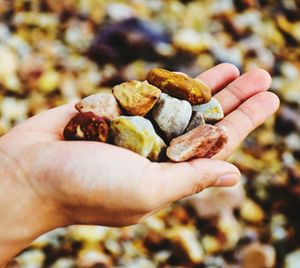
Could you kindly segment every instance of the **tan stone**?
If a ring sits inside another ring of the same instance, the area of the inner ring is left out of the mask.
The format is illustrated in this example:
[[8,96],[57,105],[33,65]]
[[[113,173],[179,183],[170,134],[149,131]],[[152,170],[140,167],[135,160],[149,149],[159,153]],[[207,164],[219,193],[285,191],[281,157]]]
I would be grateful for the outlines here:
[[125,110],[131,115],[142,116],[146,115],[152,108],[158,99],[160,95],[161,91],[156,87],[151,85],[146,81],[143,82],[132,80],[131,81],[125,82],[121,84],[114,87],[113,89],[113,93],[115,97],[118,101],[121,107]]
[[96,115],[98,116],[107,118],[111,120],[116,117],[121,116],[121,111],[116,100],[112,94],[107,94],[97,93],[99,94],[94,94],[87,97],[76,103],[75,107],[78,111],[82,113],[87,112],[92,112]]
[[244,268],[270,268],[274,267],[276,259],[276,254],[275,249],[271,246],[258,243],[254,243],[244,247],[239,254],[239,258],[242,266]]

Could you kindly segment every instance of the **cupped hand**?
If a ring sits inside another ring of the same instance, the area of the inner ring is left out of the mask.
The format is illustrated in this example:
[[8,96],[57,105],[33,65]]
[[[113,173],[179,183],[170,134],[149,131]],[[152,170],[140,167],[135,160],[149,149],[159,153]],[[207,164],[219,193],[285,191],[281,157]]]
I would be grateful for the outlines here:
[[266,71],[259,69],[251,71],[240,76],[237,68],[230,64],[221,64],[201,74],[198,78],[204,81],[212,88],[214,95],[222,105],[226,116],[218,125],[225,126],[228,131],[229,139],[224,149],[211,159],[196,159],[182,163],[153,163],[145,158],[125,149],[104,143],[83,141],[64,141],[62,132],[66,124],[75,113],[74,104],[68,104],[37,115],[17,126],[0,139],[0,149],[18,164],[23,173],[22,184],[33,193],[38,201],[37,208],[54,212],[51,219],[54,223],[57,218],[63,219],[56,225],[83,224],[97,224],[113,226],[122,226],[136,223],[161,208],[181,198],[197,193],[210,186],[232,186],[240,179],[240,174],[237,168],[224,160],[228,157],[251,131],[261,124],[277,110],[279,103],[277,96],[267,91],[271,83],[271,77]]

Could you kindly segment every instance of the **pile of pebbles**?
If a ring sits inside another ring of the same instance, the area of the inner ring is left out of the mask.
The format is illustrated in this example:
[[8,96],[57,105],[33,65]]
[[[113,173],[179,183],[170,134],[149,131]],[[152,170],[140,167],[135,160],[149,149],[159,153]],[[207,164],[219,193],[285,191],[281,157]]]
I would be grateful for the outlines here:
[[[206,123],[207,120],[216,122],[224,118],[224,114],[222,108],[218,101],[212,97],[210,88],[200,79],[193,79],[183,74],[174,73],[166,70],[155,68],[148,73],[147,80],[143,82],[132,80],[115,86],[111,95],[99,93],[86,97],[74,106],[80,112],[72,118],[66,126],[63,133],[66,140],[86,140],[108,142],[130,150],[156,162],[166,160],[166,157],[175,162],[180,162],[195,158],[208,158],[219,152],[227,141],[227,135],[223,129]],[[161,134],[161,138],[156,132],[154,127],[155,125]],[[122,116],[122,110],[126,114]]]
[[231,189],[209,189],[193,199],[181,201],[153,216],[143,224],[127,228],[115,229],[92,226],[63,228],[42,236],[18,257],[21,267],[146,267],[241,267],[275,267],[298,268],[300,257],[299,183],[300,179],[300,96],[299,92],[300,76],[299,1],[204,0],[200,1],[158,0],[119,1],[115,0],[63,0],[1,0],[0,8],[0,136],[16,124],[37,113],[71,101],[77,101],[95,93],[112,93],[111,88],[123,82],[133,80],[144,81],[149,70],[158,67],[186,73],[194,78],[201,72],[221,62],[232,62],[243,72],[259,66],[269,71],[273,78],[272,90],[281,97],[282,106],[278,114],[257,130],[251,134],[231,159],[241,170],[244,176],[241,184]]

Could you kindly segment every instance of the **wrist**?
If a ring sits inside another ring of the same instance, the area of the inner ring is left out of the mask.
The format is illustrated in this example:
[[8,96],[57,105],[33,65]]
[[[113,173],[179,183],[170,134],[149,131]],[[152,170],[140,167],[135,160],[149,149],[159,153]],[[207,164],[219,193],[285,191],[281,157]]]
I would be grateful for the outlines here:
[[1,217],[0,226],[0,268],[12,258],[25,248],[36,238],[43,233],[55,228],[63,225],[59,218],[55,216],[57,212],[57,208],[48,202],[46,203],[38,197],[30,186],[28,176],[24,171],[22,164],[6,153],[0,147],[0,213]]

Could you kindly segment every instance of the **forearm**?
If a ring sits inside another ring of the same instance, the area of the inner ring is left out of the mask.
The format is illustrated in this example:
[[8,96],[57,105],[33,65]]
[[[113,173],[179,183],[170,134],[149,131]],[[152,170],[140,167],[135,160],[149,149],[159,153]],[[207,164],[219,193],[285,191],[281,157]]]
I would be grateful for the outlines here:
[[[41,209],[42,203],[35,194],[31,191],[30,187],[26,181],[26,176],[22,168],[12,157],[8,157],[6,153],[3,152],[0,146],[0,214],[1,218],[0,223],[0,268],[5,267],[6,263],[9,261],[21,251],[39,235],[55,227],[55,223],[49,219],[44,206]],[[51,215],[50,210],[48,215]]]

